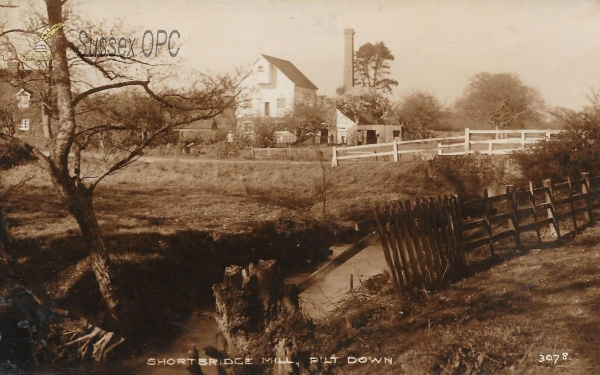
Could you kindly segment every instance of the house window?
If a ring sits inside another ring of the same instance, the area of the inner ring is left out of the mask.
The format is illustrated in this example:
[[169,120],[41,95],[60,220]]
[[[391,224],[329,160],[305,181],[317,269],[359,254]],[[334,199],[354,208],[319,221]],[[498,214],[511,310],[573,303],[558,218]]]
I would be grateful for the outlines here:
[[264,70],[264,67],[262,66],[258,66],[258,70],[256,71],[261,72],[265,71]]
[[30,99],[30,95],[24,91],[19,94],[18,95],[18,107],[21,108],[28,108],[29,106]]
[[20,125],[19,126],[19,130],[25,131],[29,131],[29,119],[23,119]]
[[246,108],[251,108],[252,106],[252,99],[245,99],[243,102],[242,107],[248,109]]
[[264,105],[264,116],[270,116],[270,104],[269,102],[265,102]]
[[400,140],[401,135],[401,131],[399,130],[393,130],[393,138],[396,139]]
[[285,108],[285,98],[280,98],[282,99],[277,99],[277,108]]

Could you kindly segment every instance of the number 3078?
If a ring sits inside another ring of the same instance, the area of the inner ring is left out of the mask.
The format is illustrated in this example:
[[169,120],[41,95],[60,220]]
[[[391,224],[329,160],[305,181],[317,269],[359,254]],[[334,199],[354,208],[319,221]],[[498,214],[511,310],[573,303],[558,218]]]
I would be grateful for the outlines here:
[[562,353],[562,355],[556,354],[546,354],[548,355],[539,354],[539,361],[540,363],[547,362],[554,364],[556,364],[560,359],[564,360],[568,360],[568,353]]

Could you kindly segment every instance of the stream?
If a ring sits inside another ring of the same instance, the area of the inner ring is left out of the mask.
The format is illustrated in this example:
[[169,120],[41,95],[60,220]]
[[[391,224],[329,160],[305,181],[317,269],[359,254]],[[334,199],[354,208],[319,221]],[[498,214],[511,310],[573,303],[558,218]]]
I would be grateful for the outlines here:
[[[168,360],[174,361],[188,358],[188,353],[193,343],[199,351],[201,358],[210,358],[201,351],[206,346],[216,346],[217,325],[214,319],[214,309],[208,309],[197,311],[185,320],[180,322],[176,321],[171,322],[173,329],[177,329],[182,332],[171,344],[167,349],[154,353],[147,353],[144,357],[121,361],[117,364],[102,365],[98,372],[93,371],[94,374],[108,374],[112,375],[129,374],[152,375],[189,375],[185,365],[174,363],[169,365]],[[372,276],[379,274],[386,269],[386,264],[380,244],[377,243],[368,247],[327,275],[300,295],[302,308],[314,319],[322,318],[329,312],[335,309],[336,305],[350,289],[350,281],[352,276],[354,288],[360,286],[361,282]],[[296,274],[285,279],[287,283],[299,283],[312,273],[307,272]],[[217,366],[202,366],[203,373],[209,375],[217,375]],[[330,259],[338,255],[350,245],[332,247],[333,254]],[[149,365],[151,358],[155,360],[156,365]],[[165,360],[164,364],[157,364],[158,359]]]

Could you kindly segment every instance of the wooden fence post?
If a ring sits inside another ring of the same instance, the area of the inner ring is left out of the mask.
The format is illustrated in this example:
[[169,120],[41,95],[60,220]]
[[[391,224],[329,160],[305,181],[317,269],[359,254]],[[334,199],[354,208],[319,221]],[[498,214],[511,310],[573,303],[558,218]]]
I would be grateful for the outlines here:
[[526,132],[524,131],[522,131],[521,138],[521,149],[524,150],[525,150],[526,136]]
[[492,261],[495,257],[494,247],[493,234],[490,221],[490,204],[488,198],[488,190],[484,188],[484,202],[485,220],[486,228],[488,233],[489,239],[489,244],[491,257]]
[[570,206],[571,212],[572,221],[573,221],[574,236],[576,236],[578,231],[576,215],[575,210],[575,205],[573,199],[573,194],[571,180],[570,176],[567,176],[568,187],[569,191]]
[[519,223],[518,218],[518,206],[516,196],[516,189],[514,185],[506,185],[507,203],[507,208],[511,211],[511,216],[509,220],[509,226],[515,231],[514,236],[516,246],[519,250],[521,248],[520,233]]
[[255,152],[253,147],[251,148],[252,156],[254,159],[255,157]]
[[587,220],[591,225],[594,221],[590,196],[589,191],[590,193],[590,187],[589,174],[588,172],[584,172],[580,174],[583,180],[584,180],[582,184],[582,193],[586,195],[585,196],[587,207],[587,211],[585,215]]
[[539,229],[538,218],[536,208],[536,204],[535,200],[533,182],[529,181],[530,195],[530,204],[534,219],[535,226],[536,232],[538,238],[538,242],[541,243],[542,242],[540,228]]
[[398,146],[397,141],[395,138],[393,141],[393,149],[394,153],[393,156],[393,160],[394,162],[398,162]]
[[470,151],[470,132],[469,128],[465,128],[465,155],[469,155]]
[[547,212],[548,217],[553,219],[553,221],[550,225],[550,235],[560,237],[560,230],[556,216],[552,186],[552,183],[550,179],[543,180],[543,184],[546,189],[545,196],[546,204],[549,205]]
[[332,167],[340,166],[337,158],[337,151],[335,146],[333,146],[332,153]]
[[438,146],[438,155],[442,155],[442,143],[438,143],[437,148]]
[[458,249],[458,253],[460,256],[460,266],[461,272],[466,272],[467,270],[466,255],[463,246],[464,241],[463,240],[462,215],[462,205],[460,200],[458,196],[453,195],[451,199],[450,205],[452,219],[453,219],[452,223],[453,229],[457,243]]

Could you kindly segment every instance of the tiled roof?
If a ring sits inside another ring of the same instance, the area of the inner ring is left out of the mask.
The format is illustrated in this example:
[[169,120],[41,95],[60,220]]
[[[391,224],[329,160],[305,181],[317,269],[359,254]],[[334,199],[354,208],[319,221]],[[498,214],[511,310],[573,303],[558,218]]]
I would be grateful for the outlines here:
[[317,90],[318,88],[297,68],[289,61],[280,59],[266,55],[262,54],[261,56],[265,58],[267,61],[275,66],[291,80],[296,86]]
[[[359,113],[358,116],[358,124],[356,125],[371,125],[376,124],[376,122],[372,115],[369,113]],[[351,121],[355,122],[355,118],[353,113],[349,111],[345,111],[341,109],[338,107],[337,109],[345,116],[349,118]]]
[[190,123],[180,128],[182,130],[207,130],[216,129],[217,125],[215,120],[214,118],[212,119],[198,120]]

